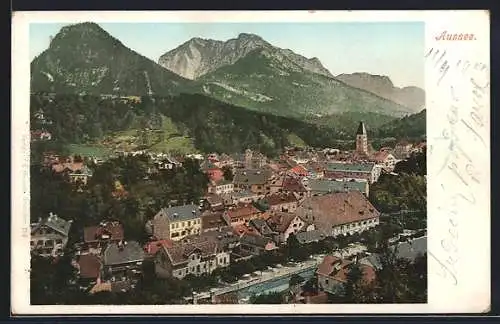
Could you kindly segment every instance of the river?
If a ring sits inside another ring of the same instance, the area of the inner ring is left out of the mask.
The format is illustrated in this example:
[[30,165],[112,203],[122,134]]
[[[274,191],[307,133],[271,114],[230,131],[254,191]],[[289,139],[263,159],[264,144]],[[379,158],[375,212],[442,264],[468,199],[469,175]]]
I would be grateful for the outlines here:
[[[253,295],[258,295],[273,292],[280,292],[284,291],[289,288],[289,281],[292,274],[287,274],[282,276],[257,284],[244,288],[238,291],[238,298],[241,300],[249,297]],[[306,280],[307,280],[313,277],[317,268],[318,267],[312,267],[296,273]]]

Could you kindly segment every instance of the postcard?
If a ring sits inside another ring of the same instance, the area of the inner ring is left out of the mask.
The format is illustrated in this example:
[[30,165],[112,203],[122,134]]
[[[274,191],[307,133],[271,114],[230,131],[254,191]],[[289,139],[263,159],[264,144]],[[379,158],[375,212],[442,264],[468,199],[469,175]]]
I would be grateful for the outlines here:
[[75,12],[13,12],[12,99],[12,314],[19,315],[233,314],[289,314],[486,313],[490,306],[490,119],[489,12],[483,11],[251,11]]

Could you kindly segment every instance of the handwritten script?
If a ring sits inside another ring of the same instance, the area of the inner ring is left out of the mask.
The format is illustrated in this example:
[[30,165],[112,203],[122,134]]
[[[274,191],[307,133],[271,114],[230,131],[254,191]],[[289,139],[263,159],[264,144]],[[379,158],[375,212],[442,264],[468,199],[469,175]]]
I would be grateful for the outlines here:
[[[476,186],[481,184],[482,175],[476,163],[473,149],[477,149],[477,145],[488,150],[486,137],[489,133],[486,118],[489,108],[486,103],[489,98],[489,67],[485,63],[458,59],[454,60],[448,55],[447,50],[431,48],[425,56],[435,75],[436,82],[435,86],[439,87],[442,93],[446,96],[447,112],[440,135],[434,140],[444,141],[443,150],[440,150],[439,165],[434,181],[439,181],[441,192],[439,196],[440,204],[436,211],[447,218],[445,235],[440,240],[440,251],[428,251],[431,260],[438,265],[437,275],[454,285],[458,285],[458,272],[459,250],[458,245],[461,211],[468,207],[476,206]],[[435,154],[432,149],[429,154]]]

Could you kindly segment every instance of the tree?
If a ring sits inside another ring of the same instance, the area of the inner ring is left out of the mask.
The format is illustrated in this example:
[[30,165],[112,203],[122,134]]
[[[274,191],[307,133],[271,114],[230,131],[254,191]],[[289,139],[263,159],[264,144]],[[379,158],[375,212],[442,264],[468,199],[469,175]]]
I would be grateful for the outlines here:
[[312,277],[306,281],[303,287],[304,292],[315,293],[317,293],[318,289],[317,279],[316,277]]
[[269,292],[269,293],[257,295],[252,295],[250,298],[250,302],[253,304],[282,304],[284,300],[283,301],[283,297],[282,293],[278,292]]
[[228,181],[233,181],[234,177],[234,175],[231,167],[227,166],[225,166],[222,168],[224,179]]
[[304,278],[297,274],[294,274],[290,277],[289,284],[290,287],[295,286],[302,284],[305,280]]
[[287,242],[287,251],[286,249],[287,254],[290,258],[291,259],[297,261],[303,261],[310,257],[308,256],[310,255],[306,248],[303,247],[297,239],[295,235],[292,234],[288,237]]
[[347,275],[347,281],[344,287],[345,297],[346,302],[351,303],[357,303],[361,298],[363,294],[362,290],[364,285],[363,280],[364,280],[362,271],[358,264],[352,264]]

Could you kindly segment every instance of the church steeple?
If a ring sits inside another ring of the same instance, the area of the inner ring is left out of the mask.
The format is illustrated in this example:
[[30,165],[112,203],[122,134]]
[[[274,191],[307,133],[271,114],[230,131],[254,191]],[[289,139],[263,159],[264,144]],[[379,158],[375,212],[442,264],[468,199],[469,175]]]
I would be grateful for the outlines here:
[[359,124],[356,135],[365,135],[365,136],[367,135],[365,126],[363,122],[361,121]]
[[368,141],[366,129],[364,123],[361,121],[359,124],[356,134],[356,152],[359,154],[364,155],[368,155]]

